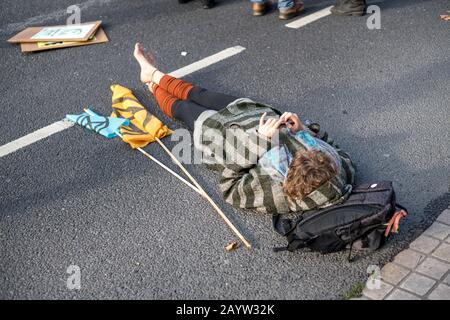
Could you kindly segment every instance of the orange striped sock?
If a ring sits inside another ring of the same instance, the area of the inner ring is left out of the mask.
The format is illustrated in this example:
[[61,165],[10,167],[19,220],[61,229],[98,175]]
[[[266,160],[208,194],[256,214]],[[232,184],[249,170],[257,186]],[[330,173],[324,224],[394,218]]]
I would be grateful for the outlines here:
[[194,86],[190,83],[184,81],[173,77],[168,75],[164,75],[161,79],[159,85],[165,90],[172,95],[176,97],[181,100],[186,100],[190,91]]
[[155,84],[154,86],[153,84],[153,93],[160,108],[164,114],[171,118],[173,118],[172,113],[172,107],[173,105],[178,99],[165,90],[160,86]]

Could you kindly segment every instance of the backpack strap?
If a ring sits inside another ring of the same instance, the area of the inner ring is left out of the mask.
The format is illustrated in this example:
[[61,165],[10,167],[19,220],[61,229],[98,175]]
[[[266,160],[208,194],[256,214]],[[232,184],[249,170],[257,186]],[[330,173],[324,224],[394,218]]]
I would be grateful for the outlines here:
[[403,209],[402,209],[398,211],[394,213],[394,214],[387,224],[386,229],[384,234],[386,238],[390,233],[391,231],[395,233],[399,232],[398,231],[399,225],[400,220],[408,215],[407,213],[408,212]]
[[408,213],[408,210],[403,206],[397,203],[395,205],[396,207],[405,211]]
[[351,262],[349,263],[353,262],[352,255],[352,251],[354,243],[354,242],[353,240],[350,244],[349,253],[347,258],[348,262]]

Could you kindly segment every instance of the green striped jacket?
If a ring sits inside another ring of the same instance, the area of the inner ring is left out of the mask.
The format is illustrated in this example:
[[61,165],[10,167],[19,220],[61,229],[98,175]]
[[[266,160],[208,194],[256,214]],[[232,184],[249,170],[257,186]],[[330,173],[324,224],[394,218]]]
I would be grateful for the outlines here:
[[249,99],[243,98],[237,100],[218,112],[210,110],[201,114],[195,125],[194,134],[194,141],[197,148],[202,152],[202,162],[212,169],[221,172],[220,189],[226,202],[238,208],[250,209],[265,213],[280,214],[305,211],[324,207],[344,201],[351,192],[354,179],[354,167],[348,154],[339,149],[333,142],[326,133],[319,132],[318,137],[333,146],[340,156],[342,165],[339,174],[302,199],[292,199],[283,192],[281,182],[273,177],[258,160],[277,143],[284,143],[292,154],[306,148],[287,130],[282,130],[278,138],[269,140],[257,133],[260,116],[266,112],[268,117],[278,117],[281,112],[267,105],[257,103]]

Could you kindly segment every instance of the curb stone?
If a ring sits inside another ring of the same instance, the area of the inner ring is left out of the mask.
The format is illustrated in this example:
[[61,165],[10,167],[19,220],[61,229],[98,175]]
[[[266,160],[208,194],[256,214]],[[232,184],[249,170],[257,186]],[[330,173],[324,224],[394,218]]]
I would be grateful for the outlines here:
[[353,300],[450,300],[450,208],[443,211],[432,225],[410,244],[408,248],[399,253],[392,261],[384,266],[381,271],[381,280],[377,289],[364,288],[362,297]]

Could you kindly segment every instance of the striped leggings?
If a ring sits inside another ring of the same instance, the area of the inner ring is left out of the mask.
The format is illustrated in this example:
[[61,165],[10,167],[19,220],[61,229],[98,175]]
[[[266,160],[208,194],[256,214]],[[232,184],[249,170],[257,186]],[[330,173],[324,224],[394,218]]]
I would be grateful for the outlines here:
[[229,95],[213,92],[165,74],[161,80],[159,85],[154,85],[152,90],[159,107],[167,116],[181,121],[187,125],[192,131],[194,128],[194,123],[201,113],[207,110],[220,110],[238,98]]

